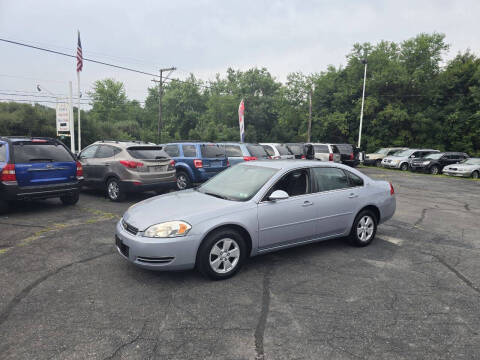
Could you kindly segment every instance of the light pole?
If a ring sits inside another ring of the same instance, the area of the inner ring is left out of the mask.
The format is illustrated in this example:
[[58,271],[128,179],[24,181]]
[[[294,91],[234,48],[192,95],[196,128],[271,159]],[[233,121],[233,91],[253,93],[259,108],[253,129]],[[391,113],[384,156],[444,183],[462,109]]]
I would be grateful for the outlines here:
[[360,120],[359,131],[358,144],[357,146],[360,150],[361,144],[362,129],[363,121],[364,102],[365,96],[366,76],[367,70],[367,59],[365,58],[361,60],[362,64],[364,64],[364,76],[363,87],[362,98],[361,109]]

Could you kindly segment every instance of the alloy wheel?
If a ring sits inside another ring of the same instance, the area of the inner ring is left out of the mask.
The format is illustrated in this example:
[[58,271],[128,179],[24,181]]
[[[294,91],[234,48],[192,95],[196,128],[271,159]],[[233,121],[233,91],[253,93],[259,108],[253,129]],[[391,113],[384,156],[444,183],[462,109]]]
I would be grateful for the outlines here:
[[210,266],[214,272],[220,274],[224,274],[234,270],[238,263],[240,258],[240,249],[238,243],[233,239],[229,238],[225,238],[217,241],[212,247],[210,251],[209,258],[209,262]]
[[479,177],[479,173],[478,171],[474,171],[472,174],[472,178],[474,179],[478,179]]
[[186,189],[188,181],[185,175],[181,174],[177,176],[177,187],[181,190],[182,190]]
[[107,191],[110,198],[110,199],[114,200],[118,199],[120,193],[120,189],[118,184],[117,182],[113,180],[108,183]]
[[433,175],[437,175],[439,171],[438,167],[437,166],[433,166],[431,169],[431,174]]
[[364,242],[368,242],[372,237],[374,232],[374,222],[373,220],[370,216],[366,215],[362,217],[358,223],[357,228],[357,237],[360,241]]

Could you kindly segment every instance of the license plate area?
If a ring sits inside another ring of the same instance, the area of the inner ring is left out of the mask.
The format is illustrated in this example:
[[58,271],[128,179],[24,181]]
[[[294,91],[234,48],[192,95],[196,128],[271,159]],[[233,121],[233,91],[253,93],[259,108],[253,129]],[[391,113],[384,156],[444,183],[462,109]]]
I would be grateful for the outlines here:
[[165,170],[166,166],[162,165],[156,165],[154,166],[149,166],[149,172],[161,172]]

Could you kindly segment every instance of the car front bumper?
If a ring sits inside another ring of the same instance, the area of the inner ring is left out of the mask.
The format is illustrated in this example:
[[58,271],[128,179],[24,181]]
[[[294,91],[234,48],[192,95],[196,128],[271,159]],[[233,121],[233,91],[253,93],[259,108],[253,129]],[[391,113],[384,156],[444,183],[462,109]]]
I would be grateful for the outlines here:
[[391,163],[383,162],[381,163],[383,167],[388,168],[392,168],[396,169],[400,168],[401,162],[396,163],[392,162]]
[[470,177],[472,173],[471,171],[464,171],[452,170],[444,169],[443,172],[444,175],[454,176],[461,177]]
[[197,235],[188,235],[183,237],[169,238],[149,238],[139,235],[135,235],[125,230],[122,224],[122,219],[116,224],[116,233],[115,237],[116,247],[119,254],[133,264],[142,268],[153,270],[182,270],[193,269],[195,266],[197,249],[201,241],[201,237]]

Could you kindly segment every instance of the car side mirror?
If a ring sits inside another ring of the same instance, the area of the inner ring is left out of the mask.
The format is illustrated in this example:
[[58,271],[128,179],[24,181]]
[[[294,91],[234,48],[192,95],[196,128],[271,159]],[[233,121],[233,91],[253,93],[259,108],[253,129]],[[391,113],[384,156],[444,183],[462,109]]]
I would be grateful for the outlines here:
[[269,200],[272,201],[274,201],[281,200],[289,198],[289,197],[288,193],[282,190],[276,190],[269,196]]

